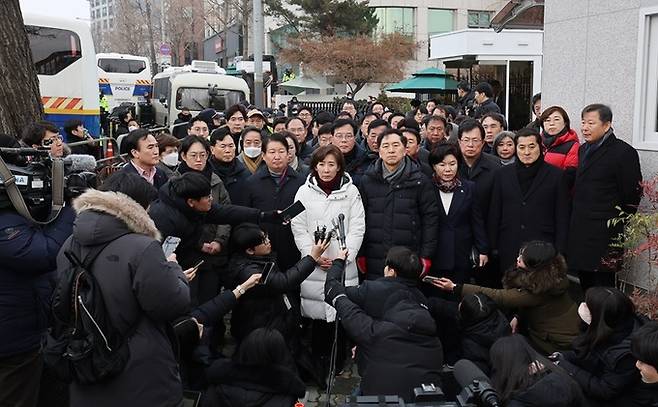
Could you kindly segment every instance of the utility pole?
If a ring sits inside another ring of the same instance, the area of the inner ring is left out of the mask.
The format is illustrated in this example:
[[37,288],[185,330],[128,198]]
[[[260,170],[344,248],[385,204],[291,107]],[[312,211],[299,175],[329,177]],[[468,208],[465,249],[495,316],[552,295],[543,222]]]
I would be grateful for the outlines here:
[[262,0],[253,0],[253,29],[254,37],[253,41],[254,61],[254,94],[255,98],[254,103],[260,110],[266,106],[263,102],[263,52],[264,30],[263,11]]

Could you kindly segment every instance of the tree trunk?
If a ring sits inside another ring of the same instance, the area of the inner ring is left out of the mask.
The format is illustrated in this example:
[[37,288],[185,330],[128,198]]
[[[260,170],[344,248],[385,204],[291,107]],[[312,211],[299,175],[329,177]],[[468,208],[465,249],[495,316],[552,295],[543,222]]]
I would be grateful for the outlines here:
[[0,10],[0,18],[3,22],[0,26],[0,71],[0,132],[20,137],[22,130],[26,125],[42,118],[43,110],[39,88],[39,84],[20,7],[19,0],[4,0]]
[[158,64],[156,60],[156,56],[154,42],[155,40],[153,27],[151,11],[151,0],[146,0],[145,9],[146,7],[146,20],[149,38],[149,48],[151,63],[151,72],[154,74],[158,72]]

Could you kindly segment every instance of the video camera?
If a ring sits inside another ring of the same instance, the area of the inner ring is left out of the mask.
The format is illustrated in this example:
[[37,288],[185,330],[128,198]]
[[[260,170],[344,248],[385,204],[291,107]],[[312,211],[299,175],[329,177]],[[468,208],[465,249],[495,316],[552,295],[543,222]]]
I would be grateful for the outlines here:
[[[60,188],[65,200],[69,200],[81,194],[87,189],[96,187],[95,161],[92,156],[72,155],[64,159],[59,165],[63,167],[62,181],[55,181],[53,171],[54,161],[50,156],[48,150],[21,147],[13,148],[0,147],[0,155],[14,179],[17,187],[30,212],[47,209],[50,205],[53,197],[54,188]],[[0,175],[0,208],[16,208],[9,195],[5,181],[5,177]]]

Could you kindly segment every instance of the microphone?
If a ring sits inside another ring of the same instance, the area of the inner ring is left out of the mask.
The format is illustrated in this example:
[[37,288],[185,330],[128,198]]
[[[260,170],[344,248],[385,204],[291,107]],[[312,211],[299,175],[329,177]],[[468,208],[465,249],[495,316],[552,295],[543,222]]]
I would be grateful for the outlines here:
[[93,156],[89,155],[81,154],[71,154],[67,156],[63,159],[67,174],[68,173],[91,172],[95,172],[96,168],[96,160]]
[[[496,391],[494,390],[489,378],[470,360],[462,359],[455,364],[453,373],[456,380],[462,388],[468,389],[473,392],[485,407],[498,407],[501,405]],[[461,393],[459,397],[463,395]]]
[[344,250],[347,248],[346,243],[345,227],[344,222],[345,217],[343,213],[338,214],[338,238],[339,244],[341,249]]

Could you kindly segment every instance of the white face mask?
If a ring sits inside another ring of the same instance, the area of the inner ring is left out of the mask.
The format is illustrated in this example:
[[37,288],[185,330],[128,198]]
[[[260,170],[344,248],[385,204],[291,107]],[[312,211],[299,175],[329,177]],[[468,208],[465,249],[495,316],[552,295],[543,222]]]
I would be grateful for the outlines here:
[[245,155],[250,158],[256,158],[260,155],[262,150],[261,149],[260,147],[245,147],[244,150]]
[[133,126],[129,126],[128,129],[129,131],[133,131],[134,130],[139,129],[139,127]]
[[170,167],[173,167],[179,164],[178,156],[178,152],[173,152],[163,156],[162,161],[164,164]]
[[578,313],[580,317],[587,325],[591,324],[592,319],[590,311],[585,302],[582,302],[579,307],[578,309]]

